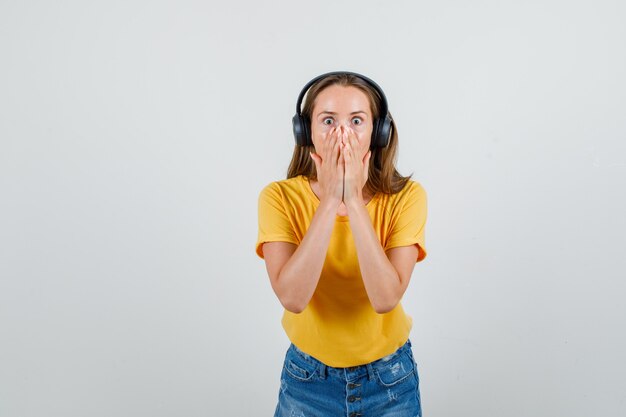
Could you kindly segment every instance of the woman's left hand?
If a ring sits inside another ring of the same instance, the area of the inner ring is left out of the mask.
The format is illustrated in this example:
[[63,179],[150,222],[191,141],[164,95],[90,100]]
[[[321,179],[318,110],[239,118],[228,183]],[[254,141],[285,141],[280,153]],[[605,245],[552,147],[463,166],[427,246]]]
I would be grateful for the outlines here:
[[350,128],[343,128],[343,143],[340,148],[342,158],[344,162],[344,192],[343,201],[346,206],[353,201],[363,203],[362,190],[367,182],[368,176],[369,160],[372,152],[368,149],[364,156],[361,156],[363,144],[359,140],[355,132]]

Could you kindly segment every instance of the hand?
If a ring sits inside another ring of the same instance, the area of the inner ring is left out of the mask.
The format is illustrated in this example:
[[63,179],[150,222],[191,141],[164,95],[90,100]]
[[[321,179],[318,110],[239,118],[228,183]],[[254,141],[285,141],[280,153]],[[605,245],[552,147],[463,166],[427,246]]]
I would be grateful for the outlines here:
[[344,169],[343,159],[340,158],[341,133],[337,128],[333,128],[328,133],[322,142],[320,152],[310,153],[315,164],[320,191],[320,203],[327,201],[338,207],[341,203],[343,195]]
[[362,190],[367,182],[368,176],[369,161],[371,156],[371,150],[368,150],[362,158],[360,155],[362,144],[354,131],[350,127],[342,131],[343,135],[343,145],[340,149],[340,159],[345,160],[345,166],[344,170],[345,174],[343,202],[347,205],[352,202],[363,203]]

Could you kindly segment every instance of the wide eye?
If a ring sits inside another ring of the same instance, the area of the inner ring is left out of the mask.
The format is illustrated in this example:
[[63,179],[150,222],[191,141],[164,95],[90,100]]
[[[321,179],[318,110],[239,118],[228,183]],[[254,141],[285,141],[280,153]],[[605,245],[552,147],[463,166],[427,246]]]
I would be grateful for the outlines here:
[[363,123],[362,119],[359,117],[354,117],[352,120],[354,124],[359,125]]
[[329,125],[332,124],[333,120],[331,117],[328,117],[323,119],[323,124]]

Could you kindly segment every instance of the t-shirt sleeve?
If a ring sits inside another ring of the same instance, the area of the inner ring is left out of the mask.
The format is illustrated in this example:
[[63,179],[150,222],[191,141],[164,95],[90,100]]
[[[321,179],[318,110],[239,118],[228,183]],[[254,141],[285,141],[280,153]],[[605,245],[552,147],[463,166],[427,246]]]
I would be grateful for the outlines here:
[[400,204],[400,211],[392,225],[391,231],[384,250],[400,246],[406,246],[414,244],[418,244],[418,256],[415,262],[420,262],[426,257],[427,253],[425,245],[425,228],[427,216],[427,196],[423,187],[414,181]]
[[300,243],[297,238],[290,220],[285,209],[285,203],[280,188],[276,182],[273,182],[268,185],[260,192],[258,200],[258,236],[256,244],[256,253],[260,258],[264,259],[262,248],[263,243],[271,241],[281,241],[290,242],[296,244]]

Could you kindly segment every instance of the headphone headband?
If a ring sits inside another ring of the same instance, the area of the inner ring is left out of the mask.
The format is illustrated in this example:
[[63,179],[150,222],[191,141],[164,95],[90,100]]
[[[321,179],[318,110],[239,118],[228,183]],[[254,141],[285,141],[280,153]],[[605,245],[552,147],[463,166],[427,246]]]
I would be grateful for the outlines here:
[[354,72],[344,71],[334,71],[332,72],[328,72],[318,76],[313,79],[306,84],[301,91],[298,97],[296,105],[296,114],[301,116],[301,105],[305,95],[311,86],[321,79],[334,75],[352,75],[365,81],[373,87],[379,94],[381,98],[381,106],[379,118],[384,118],[388,111],[388,106],[385,94],[379,85],[369,78],[363,75]]

